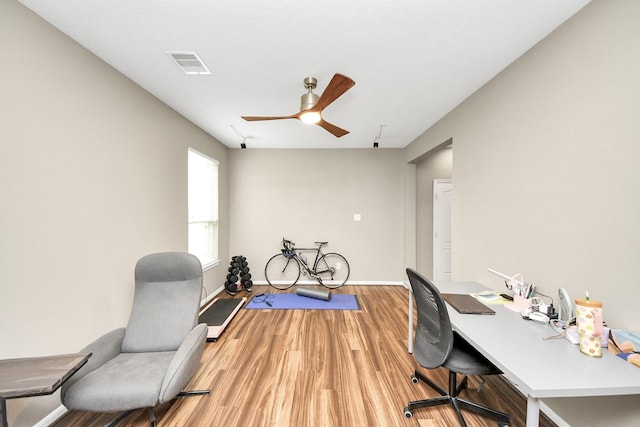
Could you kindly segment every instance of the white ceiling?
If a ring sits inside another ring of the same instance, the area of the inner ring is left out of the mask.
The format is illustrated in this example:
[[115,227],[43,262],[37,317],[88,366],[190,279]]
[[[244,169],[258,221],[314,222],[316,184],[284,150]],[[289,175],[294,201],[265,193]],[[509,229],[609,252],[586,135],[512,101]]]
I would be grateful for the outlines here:
[[[369,148],[377,138],[381,148],[403,148],[525,52],[587,4],[591,0],[320,0],[18,0],[43,18],[227,146],[237,149],[244,138],[248,148]],[[240,115],[291,115],[299,110],[300,96],[305,93],[303,78],[312,76],[318,79],[317,95],[321,93],[335,73],[342,73],[354,79],[357,84],[327,108],[323,114],[325,120],[351,132],[339,139],[317,126],[306,125],[295,119],[261,122],[245,122]],[[175,51],[195,52],[212,71],[212,75],[185,75],[168,53]]]

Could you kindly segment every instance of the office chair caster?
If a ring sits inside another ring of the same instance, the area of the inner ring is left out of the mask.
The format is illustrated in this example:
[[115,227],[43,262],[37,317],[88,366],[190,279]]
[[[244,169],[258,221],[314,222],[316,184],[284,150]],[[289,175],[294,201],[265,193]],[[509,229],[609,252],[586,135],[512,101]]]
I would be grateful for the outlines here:
[[413,414],[411,410],[408,407],[404,409],[404,416],[409,419],[412,418]]
[[414,374],[411,378],[411,382],[414,384],[418,384],[419,380],[420,379],[416,376]]

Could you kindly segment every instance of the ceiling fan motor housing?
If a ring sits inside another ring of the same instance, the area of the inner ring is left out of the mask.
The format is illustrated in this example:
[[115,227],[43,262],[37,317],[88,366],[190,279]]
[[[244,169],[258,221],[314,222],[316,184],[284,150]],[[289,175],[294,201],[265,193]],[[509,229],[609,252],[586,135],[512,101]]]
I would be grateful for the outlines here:
[[311,92],[310,92],[301,96],[301,105],[300,110],[303,111],[308,110],[315,106],[319,99],[319,96]]
[[301,104],[300,111],[304,111],[313,108],[318,101],[320,97],[311,91],[317,87],[317,79],[313,77],[308,77],[304,79],[304,86],[309,92],[301,96]]

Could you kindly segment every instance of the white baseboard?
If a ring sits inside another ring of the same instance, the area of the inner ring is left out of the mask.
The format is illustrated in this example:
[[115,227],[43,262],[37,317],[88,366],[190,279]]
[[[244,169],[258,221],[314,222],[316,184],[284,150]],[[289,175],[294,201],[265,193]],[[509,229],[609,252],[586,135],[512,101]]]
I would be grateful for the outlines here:
[[[380,286],[402,286],[407,287],[403,281],[347,281],[344,286],[352,285],[365,286],[369,285]],[[301,285],[305,286],[310,285],[318,285],[318,282],[314,280],[299,280],[295,285]],[[254,285],[269,285],[265,279],[261,281],[253,281]]]
[[44,418],[34,425],[34,427],[48,427],[68,412],[67,408],[63,405],[61,405],[50,413]]

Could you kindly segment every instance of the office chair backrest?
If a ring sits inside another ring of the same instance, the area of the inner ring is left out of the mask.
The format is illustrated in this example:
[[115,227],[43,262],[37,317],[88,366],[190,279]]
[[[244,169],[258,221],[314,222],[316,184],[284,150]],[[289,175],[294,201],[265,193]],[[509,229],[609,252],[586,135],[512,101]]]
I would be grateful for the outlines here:
[[143,352],[176,351],[197,322],[202,288],[202,267],[198,258],[188,253],[168,252],[148,255],[138,261],[135,268],[135,292],[133,305],[122,346],[122,352]]
[[442,365],[448,358],[453,346],[453,332],[445,302],[437,288],[425,277],[413,269],[407,267],[406,271],[413,291],[418,313],[418,319],[414,342],[414,356],[419,363],[426,368],[435,368]]

